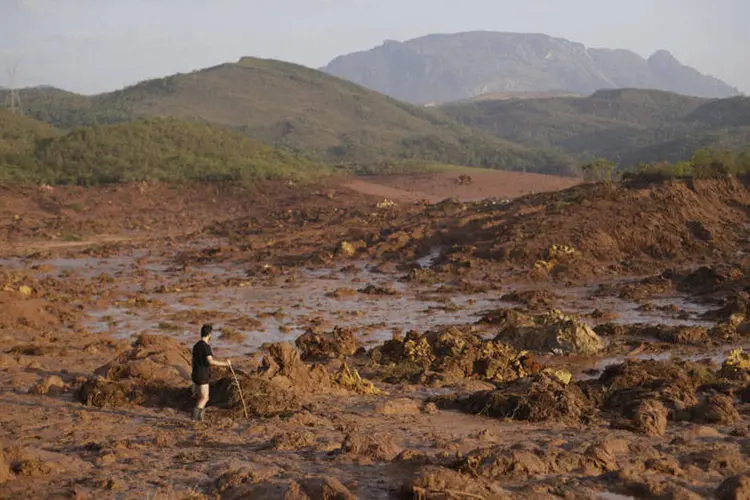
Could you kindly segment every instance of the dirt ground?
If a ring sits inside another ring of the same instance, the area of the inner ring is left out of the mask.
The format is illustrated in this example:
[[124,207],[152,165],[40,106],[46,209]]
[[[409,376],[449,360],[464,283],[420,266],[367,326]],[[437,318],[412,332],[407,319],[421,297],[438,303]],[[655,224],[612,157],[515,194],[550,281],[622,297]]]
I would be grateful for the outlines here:
[[[505,188],[498,174],[496,188],[472,175],[482,189],[458,184],[443,174],[434,178],[352,179],[311,186],[269,183],[251,190],[229,185],[176,186],[147,184],[94,189],[0,188],[0,472],[0,498],[327,499],[495,499],[744,498],[750,495],[750,364],[749,343],[750,266],[745,254],[750,236],[750,194],[742,179],[638,185],[539,184],[525,197],[526,181]],[[204,322],[216,325],[212,345],[218,359],[232,358],[238,382],[224,369],[213,370],[206,422],[190,421],[190,350]]]
[[453,172],[447,172],[435,174],[376,176],[351,180],[345,184],[348,188],[364,194],[401,202],[416,202],[422,200],[427,200],[434,203],[452,197],[467,201],[471,201],[489,198],[515,198],[528,194],[555,191],[576,185],[579,181],[575,179],[540,174],[500,171],[488,171],[479,170],[470,173],[471,181],[460,183],[459,176],[468,174]]

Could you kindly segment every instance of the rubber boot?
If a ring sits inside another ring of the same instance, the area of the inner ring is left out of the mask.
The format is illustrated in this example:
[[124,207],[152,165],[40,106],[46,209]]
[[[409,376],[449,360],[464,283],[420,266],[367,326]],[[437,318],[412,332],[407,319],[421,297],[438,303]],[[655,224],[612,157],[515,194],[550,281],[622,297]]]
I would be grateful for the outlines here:
[[205,408],[200,408],[199,411],[198,420],[201,422],[205,421],[204,420]]
[[199,408],[194,408],[193,411],[192,416],[192,420],[197,421],[202,421],[202,413],[203,409]]

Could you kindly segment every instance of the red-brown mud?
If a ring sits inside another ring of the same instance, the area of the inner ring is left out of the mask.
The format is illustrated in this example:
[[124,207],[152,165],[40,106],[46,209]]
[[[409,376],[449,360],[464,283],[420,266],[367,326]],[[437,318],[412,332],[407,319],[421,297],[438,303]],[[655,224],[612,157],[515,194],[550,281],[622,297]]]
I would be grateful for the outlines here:
[[[507,203],[452,200],[420,203],[363,196],[336,182],[303,188],[273,182],[249,192],[230,185],[170,186],[155,184],[92,189],[2,188],[0,263],[0,498],[501,498],[600,498],[604,492],[636,498],[740,498],[748,492],[750,417],[750,355],[736,348],[750,345],[748,311],[750,267],[741,252],[748,236],[748,192],[741,180],[645,185],[582,185],[560,192],[530,195]],[[240,388],[227,370],[213,369],[206,423],[190,422],[190,350],[204,321],[216,324],[215,355],[232,359]]]

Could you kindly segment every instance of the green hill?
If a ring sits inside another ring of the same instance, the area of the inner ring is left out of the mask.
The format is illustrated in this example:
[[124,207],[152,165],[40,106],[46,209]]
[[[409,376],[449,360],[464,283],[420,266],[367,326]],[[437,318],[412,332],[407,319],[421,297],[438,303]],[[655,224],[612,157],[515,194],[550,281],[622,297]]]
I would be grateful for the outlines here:
[[35,167],[34,154],[37,144],[44,140],[56,137],[59,133],[54,127],[30,118],[18,116],[5,109],[0,107],[0,180],[4,180],[10,176],[10,172],[21,172]]
[[446,114],[464,124],[531,148],[550,148],[581,158],[604,157],[628,166],[641,162],[665,160],[675,161],[688,159],[696,148],[710,148],[740,150],[750,147],[750,99],[741,97],[711,100],[652,90],[621,89],[599,91],[589,97],[581,98],[572,97],[456,103],[439,108]]
[[270,145],[306,155],[329,162],[372,162],[382,159],[420,159],[485,167],[565,173],[572,163],[564,155],[529,149],[466,127],[438,112],[406,104],[319,71],[284,62],[243,57],[239,62],[144,82],[117,92],[88,97],[52,90],[36,89],[22,92],[21,97],[30,115],[62,128],[128,121],[140,118],[168,116],[230,126]]
[[[24,181],[87,185],[152,180],[180,181],[185,180],[246,180],[283,178],[304,179],[330,172],[327,167],[301,156],[277,150],[249,138],[245,134],[208,124],[169,118],[157,118],[114,125],[79,128],[61,136],[51,126],[26,118],[19,118],[5,112],[0,114],[0,124],[3,140],[0,145],[12,143],[4,138],[13,136],[6,129],[26,130],[23,140],[17,140],[12,148],[0,149],[0,179],[6,181]],[[14,127],[5,127],[8,122]]]

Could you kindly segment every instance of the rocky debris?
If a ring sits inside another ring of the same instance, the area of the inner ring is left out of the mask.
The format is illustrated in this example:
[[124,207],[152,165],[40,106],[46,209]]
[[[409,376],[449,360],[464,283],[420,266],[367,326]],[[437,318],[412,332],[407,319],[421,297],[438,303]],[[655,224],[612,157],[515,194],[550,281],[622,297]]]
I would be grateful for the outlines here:
[[295,451],[313,447],[316,443],[316,437],[311,431],[302,431],[300,432],[294,431],[277,434],[273,438],[269,444],[269,448],[280,451]]
[[337,288],[331,292],[325,293],[326,297],[332,298],[341,299],[352,297],[357,295],[358,292],[356,290],[349,288]]
[[505,328],[497,335],[496,340],[508,342],[519,349],[564,354],[570,354],[593,355],[605,348],[605,343],[591,328],[576,317],[566,315],[553,309],[550,313],[534,318],[534,324],[521,326],[512,325]]
[[381,394],[381,391],[374,386],[371,382],[362,378],[356,369],[352,369],[344,362],[339,370],[334,376],[333,381],[339,386],[362,395],[374,395]]
[[396,445],[388,435],[380,434],[372,434],[350,433],[346,437],[341,446],[341,452],[347,456],[354,457],[361,461],[389,462],[394,460],[401,452],[401,448]]
[[357,497],[338,480],[330,477],[316,477],[303,479],[300,482],[304,491],[311,500],[357,500]]
[[515,309],[497,309],[485,313],[478,322],[479,324],[490,325],[495,325],[503,329],[514,327],[522,327],[535,325],[535,321],[533,316],[524,313]]
[[439,409],[437,405],[433,402],[428,402],[423,405],[421,412],[422,411],[424,414],[429,415],[436,415],[439,413]]
[[361,344],[353,329],[347,328],[336,327],[330,332],[322,332],[317,329],[309,329],[295,341],[295,345],[301,352],[302,359],[306,361],[330,359],[355,355],[360,348]]
[[481,391],[465,397],[451,398],[437,398],[435,402],[444,408],[457,408],[468,413],[504,419],[523,420],[534,422],[548,421],[570,423],[590,422],[595,418],[595,409],[591,402],[576,384],[566,384],[556,378],[543,373],[534,375],[505,384],[492,391]]
[[615,448],[610,440],[605,440],[600,442],[595,443],[588,447],[584,453],[583,460],[583,467],[587,474],[598,474],[615,471],[620,468],[617,459]]
[[570,472],[581,466],[581,457],[566,452],[560,449],[543,450],[532,445],[517,445],[512,447],[498,446],[473,451],[460,461],[456,467],[458,471],[473,477],[483,478],[492,481],[503,481],[526,480],[551,474],[564,473]]
[[674,287],[672,281],[663,276],[653,276],[635,282],[617,283],[610,284],[610,283],[600,285],[595,292],[595,296],[616,296],[621,299],[636,302],[640,302],[672,292]]
[[326,385],[330,385],[330,376],[324,368],[318,365],[308,366],[302,361],[300,352],[287,342],[280,342],[265,346],[269,354],[263,358],[261,367],[257,370],[259,375],[269,380],[278,378],[286,381],[292,385],[301,389],[310,388],[319,388]]
[[694,467],[711,474],[726,477],[732,475],[746,473],[749,469],[750,463],[742,445],[736,442],[718,442],[714,441],[705,444],[696,451],[682,455],[680,458],[682,466],[687,469]]
[[[269,417],[290,414],[299,410],[302,406],[300,395],[290,385],[287,381],[269,380],[262,377],[237,373],[245,404],[250,415],[260,417]],[[239,417],[243,411],[242,399],[234,381],[228,377],[223,377],[213,380],[211,384],[209,406],[230,410],[234,415]]]
[[731,380],[750,381],[750,353],[745,352],[742,348],[737,348],[732,350],[724,361],[719,372],[720,376]]
[[416,269],[411,269],[406,277],[406,282],[416,283],[424,285],[432,285],[438,282],[440,278],[438,274],[435,270],[427,268],[414,268]]
[[56,375],[51,375],[45,377],[32,387],[29,391],[30,394],[39,395],[49,395],[47,394],[58,395],[66,390],[66,385],[62,378]]
[[191,369],[191,352],[174,339],[163,335],[140,334],[134,342],[132,349],[123,353],[111,362],[95,370],[94,375],[115,381],[130,379],[135,379],[145,381],[154,381],[182,383],[190,377]]
[[673,279],[678,282],[677,287],[679,291],[700,295],[708,294],[718,290],[722,284],[731,279],[730,275],[715,268],[703,266],[686,275],[682,276],[675,275]]
[[355,256],[360,249],[366,248],[367,244],[363,241],[359,241],[352,243],[346,241],[342,241],[335,251],[336,255],[342,258],[351,258]]
[[548,290],[526,290],[522,291],[515,291],[501,296],[501,301],[512,302],[516,302],[521,303],[532,309],[544,308],[548,308],[556,302],[558,298],[555,294]]
[[723,299],[721,308],[707,312],[702,316],[706,319],[722,321],[728,321],[732,320],[741,322],[750,315],[750,293],[744,290],[733,294]]
[[660,401],[668,411],[670,420],[676,420],[682,412],[691,408],[698,404],[696,392],[699,386],[712,380],[714,376],[708,367],[696,363],[655,360],[627,360],[621,364],[608,366],[598,380],[590,383],[592,388],[601,390],[602,408],[606,411],[631,419],[643,401],[650,400]]
[[478,478],[443,467],[427,466],[420,470],[415,478],[402,487],[402,492],[406,498],[425,499],[464,499],[507,500],[514,497],[510,493],[500,488],[498,484],[487,483]]
[[[126,405],[165,406],[187,411],[193,404],[189,386],[189,352],[172,339],[165,337],[142,335],[134,344],[134,348],[120,356],[113,362],[102,367],[80,387],[77,393],[78,400],[86,404],[101,407],[114,407]],[[331,381],[327,371],[321,366],[308,366],[301,360],[299,352],[289,343],[280,343],[267,346],[268,353],[255,373],[236,372],[249,414],[265,417],[296,411],[301,407],[302,400],[317,392],[331,389]],[[237,415],[243,410],[242,400],[233,377],[223,370],[213,370],[210,382],[211,389],[209,405],[228,410]]]
[[596,327],[594,331],[601,336],[618,337],[627,336],[633,338],[650,338],[674,344],[703,346],[709,343],[710,339],[714,337],[714,333],[710,332],[705,328],[696,326],[674,325],[660,325],[638,324],[621,325],[609,323],[605,323]]
[[382,296],[399,296],[402,294],[396,290],[392,288],[382,287],[370,284],[363,288],[357,291],[365,295]]
[[513,380],[541,370],[528,353],[517,351],[507,344],[494,340],[485,340],[470,332],[464,332],[455,326],[441,330],[430,332],[420,336],[417,332],[410,331],[404,339],[396,338],[369,352],[369,356],[377,362],[390,368],[390,381],[408,378],[420,378],[430,373],[433,380],[437,377],[448,384],[464,378],[471,377],[499,382]]
[[715,493],[715,498],[718,500],[750,500],[750,473],[745,473],[739,475],[733,476],[726,479],[717,489]]
[[99,407],[114,407],[131,404],[182,407],[189,406],[189,380],[191,369],[191,352],[169,336],[142,334],[135,340],[131,349],[121,354],[113,361],[95,370],[93,375],[77,390],[77,398],[82,403]]
[[236,486],[223,491],[221,495],[222,500],[234,500],[275,498],[287,500],[311,500],[311,498],[304,490],[298,482],[291,480],[265,480]]
[[648,436],[661,436],[665,434],[667,427],[667,423],[668,411],[660,401],[652,399],[648,399],[640,402],[637,407],[633,409],[630,429]]
[[732,398],[723,394],[714,394],[703,397],[701,402],[690,410],[691,420],[699,423],[729,425],[739,422],[741,417],[735,406]]

